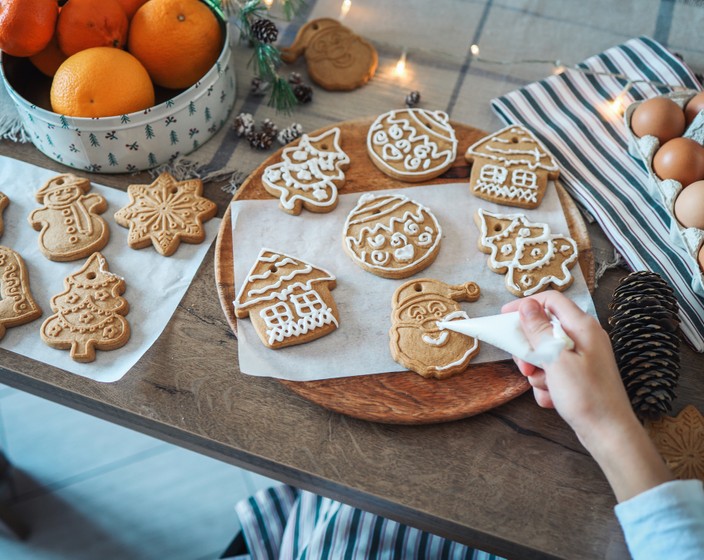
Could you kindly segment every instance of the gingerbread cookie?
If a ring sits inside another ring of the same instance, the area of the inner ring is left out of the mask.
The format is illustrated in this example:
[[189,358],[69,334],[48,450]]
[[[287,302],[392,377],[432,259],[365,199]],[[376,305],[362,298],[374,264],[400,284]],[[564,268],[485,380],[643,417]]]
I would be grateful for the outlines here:
[[704,428],[704,417],[694,405],[686,405],[676,417],[670,417],[666,416],[659,419],[646,421],[645,427],[654,444],[673,473],[679,479],[699,479],[704,481]]
[[367,41],[354,33],[338,21],[330,18],[319,18],[309,22],[300,29],[290,47],[281,49],[281,60],[287,63],[292,63],[304,54],[310,77],[315,83],[327,90],[338,91],[353,90],[365,84],[374,76],[378,63],[378,55],[376,49]]
[[350,163],[350,159],[340,147],[340,128],[333,128],[313,138],[305,134],[293,145],[283,149],[280,161],[265,168],[262,177],[262,183],[267,192],[279,199],[279,208],[292,215],[299,215],[304,207],[308,211],[319,213],[330,212],[338,205],[338,187],[344,183],[345,177],[344,171]]
[[87,194],[92,185],[89,180],[69,173],[60,175],[49,180],[35,195],[37,201],[45,206],[30,212],[29,223],[35,230],[40,231],[39,242],[40,251],[52,261],[71,261],[83,258],[103,248],[109,240],[109,230],[106,221],[99,215],[107,209],[106,198],[94,193]]
[[0,236],[3,234],[4,230],[3,212],[8,206],[10,201],[8,197],[4,193],[0,192]]
[[555,161],[542,143],[525,127],[518,125],[511,125],[478,141],[467,149],[464,157],[472,166],[470,181],[470,191],[475,195],[486,200],[505,205],[530,209],[538,207],[542,201],[549,180],[556,180],[559,175],[559,170]]
[[354,262],[369,272],[385,278],[406,278],[428,267],[435,259],[439,251],[442,232],[435,216],[425,207],[403,195],[376,195],[368,193],[360,197],[355,207],[348,216],[344,226],[343,241],[344,250],[351,256]]
[[490,255],[488,265],[491,270],[505,275],[505,283],[508,291],[517,296],[522,297],[534,294],[549,288],[565,291],[572,283],[573,277],[570,270],[577,262],[578,252],[575,240],[563,235],[551,234],[548,224],[532,223],[522,214],[503,215],[490,213],[480,208],[475,215],[475,221],[480,230],[478,245],[479,250]]
[[130,325],[124,317],[129,311],[129,303],[121,296],[127,287],[124,279],[110,272],[106,261],[102,254],[96,252],[90,257],[79,271],[66,277],[64,281],[65,290],[51,299],[51,307],[55,314],[49,317],[42,325],[40,331],[42,340],[53,349],[70,349],[70,357],[77,362],[90,362],[95,360],[96,350],[113,350],[124,346],[130,338]]
[[32,296],[30,289],[29,276],[24,261],[18,253],[4,246],[0,246],[0,340],[4,337],[7,328],[28,323],[41,316],[42,312]]
[[381,114],[370,126],[367,137],[367,152],[375,166],[389,176],[407,182],[419,182],[429,180],[442,174],[452,165],[456,157],[457,141],[454,129],[450,124],[448,115],[441,111],[429,111],[417,108],[409,108]]
[[392,299],[392,325],[390,331],[390,348],[393,359],[400,364],[424,377],[443,379],[465,370],[473,356],[479,351],[479,340],[447,330],[441,330],[436,322],[470,318],[456,303],[462,301],[474,302],[480,297],[480,287],[472,281],[461,285],[449,285],[441,281],[424,278],[406,282],[397,288]]
[[181,242],[197,244],[203,242],[206,236],[203,223],[217,215],[217,204],[202,196],[203,186],[200,178],[177,182],[170,174],[165,172],[160,174],[151,185],[128,185],[129,204],[116,212],[114,218],[119,225],[129,228],[128,245],[134,249],[141,249],[152,244],[157,251],[164,256],[170,256],[177,250]]
[[305,343],[329,334],[339,326],[339,315],[330,291],[336,287],[336,279],[331,273],[284,254],[267,249],[262,249],[254,265],[245,279],[234,303],[235,314],[239,318],[249,317],[261,340],[269,348],[276,349],[292,345]]

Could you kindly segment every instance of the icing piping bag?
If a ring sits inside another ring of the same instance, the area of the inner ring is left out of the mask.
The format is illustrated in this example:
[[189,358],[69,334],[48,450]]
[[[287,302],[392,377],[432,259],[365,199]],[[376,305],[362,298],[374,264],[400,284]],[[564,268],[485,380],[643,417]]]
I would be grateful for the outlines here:
[[442,330],[446,329],[472,337],[497,347],[527,362],[540,367],[544,364],[554,361],[563,349],[574,349],[574,342],[565,332],[557,318],[547,312],[553,327],[553,336],[543,338],[537,348],[533,349],[521,329],[518,312],[513,312],[476,318],[445,321],[438,321],[437,326]]

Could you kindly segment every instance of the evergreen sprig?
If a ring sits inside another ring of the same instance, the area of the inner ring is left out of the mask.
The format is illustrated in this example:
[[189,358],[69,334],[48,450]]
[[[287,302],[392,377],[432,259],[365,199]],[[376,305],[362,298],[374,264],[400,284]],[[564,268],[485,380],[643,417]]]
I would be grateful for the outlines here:
[[285,78],[277,77],[272,84],[271,92],[268,105],[273,107],[278,111],[283,112],[287,114],[291,112],[294,107],[298,104],[298,100],[295,95],[291,86]]
[[282,4],[284,12],[286,19],[290,21],[298,12],[300,12],[305,5],[305,0],[283,0]]

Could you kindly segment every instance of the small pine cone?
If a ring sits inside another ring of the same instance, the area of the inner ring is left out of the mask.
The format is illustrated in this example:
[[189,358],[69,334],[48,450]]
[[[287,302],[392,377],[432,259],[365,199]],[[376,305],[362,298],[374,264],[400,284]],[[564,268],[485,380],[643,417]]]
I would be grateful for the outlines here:
[[610,335],[617,364],[633,409],[641,419],[657,419],[671,410],[679,375],[680,358],[679,354],[678,317],[679,307],[673,290],[657,273],[643,271],[631,273],[623,279],[615,290],[610,304],[611,314],[608,321],[611,328]]
[[257,96],[261,96],[265,95],[266,91],[269,87],[270,84],[261,78],[256,76],[252,78],[250,86],[250,94]]
[[406,96],[405,101],[406,106],[410,108],[414,108],[420,103],[421,95],[419,91],[413,90]]
[[270,136],[262,132],[253,131],[247,138],[251,147],[251,148],[259,150],[268,150],[272,146],[274,138],[273,136]]
[[278,29],[274,23],[271,20],[264,18],[257,20],[251,24],[251,32],[253,37],[261,43],[274,43],[278,37]]
[[293,87],[293,91],[296,98],[300,104],[304,104],[309,103],[312,99],[313,95],[313,91],[311,87],[307,85],[303,84],[298,84]]
[[303,127],[298,123],[293,123],[291,126],[280,131],[277,137],[278,142],[283,145],[285,145],[295,140],[301,136],[303,132]]
[[261,128],[262,126],[262,133],[273,138],[275,138],[278,132],[278,126],[274,122],[267,118],[262,122]]
[[302,77],[301,77],[300,73],[296,72],[291,72],[289,76],[288,81],[292,86],[298,85],[303,83]]
[[240,113],[235,119],[233,124],[233,128],[238,137],[247,136],[253,131],[254,127],[254,120],[251,114],[247,113]]

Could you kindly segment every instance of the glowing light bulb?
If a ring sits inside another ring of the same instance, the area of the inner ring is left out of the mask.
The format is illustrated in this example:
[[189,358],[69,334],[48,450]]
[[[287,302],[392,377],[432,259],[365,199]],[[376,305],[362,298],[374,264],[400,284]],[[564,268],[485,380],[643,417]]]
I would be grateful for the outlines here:
[[396,76],[401,77],[405,75],[406,71],[406,63],[407,55],[406,51],[403,51],[402,55],[396,64],[393,73]]
[[473,56],[478,56],[480,52],[479,46],[476,44],[472,44],[470,47],[470,51]]
[[274,0],[263,0],[263,4],[265,5],[267,9],[271,8],[272,5]]
[[556,75],[558,75],[564,73],[566,69],[565,66],[561,65],[557,65],[553,70],[553,74]]
[[342,20],[346,17],[351,8],[352,2],[351,0],[343,0],[340,11],[339,19]]
[[624,106],[624,102],[623,95],[619,95],[613,100],[607,103],[609,110],[615,114],[620,116],[623,114]]

